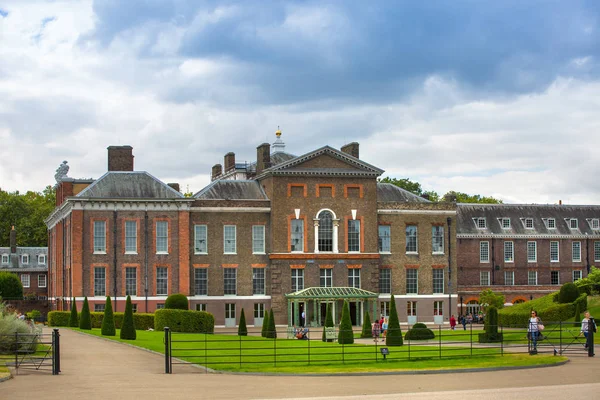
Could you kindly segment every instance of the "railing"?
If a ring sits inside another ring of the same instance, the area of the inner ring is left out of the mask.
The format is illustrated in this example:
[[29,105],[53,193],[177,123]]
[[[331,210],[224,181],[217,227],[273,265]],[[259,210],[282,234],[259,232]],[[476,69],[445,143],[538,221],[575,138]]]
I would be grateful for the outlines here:
[[53,376],[60,374],[60,335],[58,329],[54,329],[51,333],[16,333],[9,335],[0,335],[0,354],[15,356],[11,361],[6,362],[7,366],[15,368],[17,375],[20,369],[51,372]]
[[[264,339],[258,334],[247,336],[239,336],[235,333],[203,334],[178,333],[166,328],[164,332],[165,356],[165,373],[173,373],[173,365],[196,364],[204,367],[206,372],[212,369],[240,370],[252,366],[267,365],[275,367],[305,366],[321,364],[375,362],[402,362],[420,360],[499,356],[507,354],[526,353],[531,350],[532,342],[528,337],[527,326],[518,326],[512,327],[498,326],[496,340],[486,343],[480,341],[483,326],[469,324],[463,329],[463,325],[457,325],[456,330],[451,330],[446,326],[437,326],[432,329],[433,339],[427,340],[403,339],[403,346],[387,346],[384,338],[360,338],[363,329],[357,328],[353,330],[354,344],[343,344],[332,338],[327,342],[322,342],[323,328],[314,328],[306,334],[306,340],[291,338],[288,332],[279,330],[277,334],[281,339]],[[585,338],[579,335],[579,328],[573,323],[558,322],[554,324],[547,323],[542,339],[538,340],[537,347],[539,353],[557,354],[593,354],[593,346],[589,349],[584,348]],[[407,332],[406,327],[402,327],[403,338]],[[340,338],[338,329],[335,337]],[[329,331],[327,337],[333,337]]]

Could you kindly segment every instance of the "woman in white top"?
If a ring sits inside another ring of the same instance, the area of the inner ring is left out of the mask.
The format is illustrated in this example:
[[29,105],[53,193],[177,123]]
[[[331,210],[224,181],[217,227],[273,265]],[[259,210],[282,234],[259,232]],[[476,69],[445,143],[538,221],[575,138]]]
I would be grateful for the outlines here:
[[536,351],[537,344],[537,340],[540,333],[539,330],[539,326],[538,326],[541,322],[535,310],[531,310],[531,317],[529,321],[528,333],[528,337],[532,342],[533,347],[533,351]]
[[[589,311],[585,311],[584,315],[584,319],[581,322],[581,332],[585,337],[586,339],[585,348],[588,348],[589,340],[589,334],[591,322],[590,320],[591,316]],[[595,322],[594,324],[591,328],[595,331]]]

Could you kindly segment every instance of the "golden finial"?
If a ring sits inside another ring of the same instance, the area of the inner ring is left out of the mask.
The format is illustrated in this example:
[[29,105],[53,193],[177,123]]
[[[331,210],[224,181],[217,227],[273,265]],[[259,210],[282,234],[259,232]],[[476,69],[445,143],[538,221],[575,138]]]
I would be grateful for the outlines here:
[[278,129],[275,133],[278,138],[280,137],[282,133],[279,126],[278,125]]

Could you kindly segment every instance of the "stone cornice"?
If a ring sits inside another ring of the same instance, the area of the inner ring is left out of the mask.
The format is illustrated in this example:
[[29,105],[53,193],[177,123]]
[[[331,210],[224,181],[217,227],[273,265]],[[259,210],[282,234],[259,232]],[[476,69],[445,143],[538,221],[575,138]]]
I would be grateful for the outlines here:
[[524,240],[529,239],[578,239],[582,240],[591,239],[600,239],[600,235],[587,235],[575,234],[571,235],[549,234],[527,235],[523,234],[457,234],[457,239],[520,239]]

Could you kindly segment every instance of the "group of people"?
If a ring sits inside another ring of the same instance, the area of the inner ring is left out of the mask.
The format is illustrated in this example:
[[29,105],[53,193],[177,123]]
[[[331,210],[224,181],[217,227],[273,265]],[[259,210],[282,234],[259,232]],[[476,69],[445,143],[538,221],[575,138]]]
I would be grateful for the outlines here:
[[294,335],[296,338],[297,339],[304,340],[308,340],[308,335],[309,329],[306,327],[298,327],[294,326]]
[[[454,315],[451,315],[450,320],[449,318],[450,326],[451,330],[455,330],[457,325],[457,322],[461,324],[463,326],[463,330],[467,330],[466,329],[467,324],[472,324],[474,321],[472,313],[467,315],[460,315],[458,319],[458,321]],[[482,317],[477,317],[480,318],[484,318]]]
[[379,320],[375,320],[372,324],[372,333],[373,339],[376,343],[381,335],[382,338],[385,338],[387,334],[388,326],[388,319],[383,316],[383,314],[382,314]]
[[[531,343],[530,353],[537,353],[537,342],[543,338],[542,332],[545,328],[541,320],[538,316],[536,311],[532,310],[530,316],[527,336]],[[592,319],[589,311],[584,311],[584,317],[581,322],[580,335],[585,337],[584,349],[588,349],[590,345],[590,331],[596,332],[597,328],[596,323]]]

